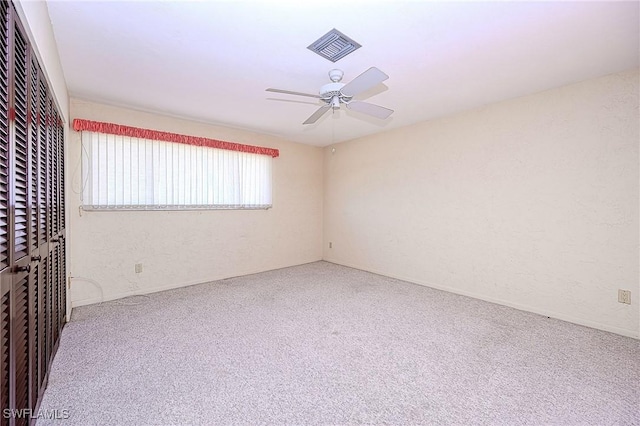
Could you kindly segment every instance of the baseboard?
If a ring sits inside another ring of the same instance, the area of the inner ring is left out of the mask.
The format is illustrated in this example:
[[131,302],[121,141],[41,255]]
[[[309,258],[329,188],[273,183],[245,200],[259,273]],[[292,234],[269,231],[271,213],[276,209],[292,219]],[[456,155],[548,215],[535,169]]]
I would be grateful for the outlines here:
[[561,320],[584,326],[601,330],[637,339],[640,339],[640,332],[638,331],[615,327],[604,324],[551,311],[532,306],[515,303],[505,300],[485,296],[481,294],[460,290],[456,288],[431,283],[397,275],[391,275],[387,273],[373,269],[325,258],[324,261],[331,263],[356,269],[424,286],[482,300],[493,303]]
[[141,289],[118,293],[107,294],[102,297],[95,297],[71,301],[71,309],[82,306],[111,301],[133,296],[149,294],[163,291],[172,290],[193,285],[198,285],[231,278],[250,275],[282,269],[322,261],[322,259],[315,260],[291,265],[286,265],[264,270],[252,270],[234,275],[213,277],[210,279],[185,282],[163,286]]

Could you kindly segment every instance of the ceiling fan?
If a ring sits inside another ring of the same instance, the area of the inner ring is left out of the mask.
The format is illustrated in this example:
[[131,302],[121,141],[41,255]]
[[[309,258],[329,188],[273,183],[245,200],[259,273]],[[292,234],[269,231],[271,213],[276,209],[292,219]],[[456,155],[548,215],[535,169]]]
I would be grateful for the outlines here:
[[353,97],[379,84],[390,77],[376,67],[371,67],[347,84],[341,82],[343,75],[343,71],[338,69],[334,69],[329,72],[329,76],[332,82],[324,85],[320,88],[319,95],[271,88],[266,89],[266,91],[280,93],[311,97],[321,99],[325,103],[302,124],[313,124],[328,111],[332,108],[339,109],[341,104],[345,104],[348,109],[363,113],[381,119],[387,119],[394,111],[384,107],[362,101],[352,100]]

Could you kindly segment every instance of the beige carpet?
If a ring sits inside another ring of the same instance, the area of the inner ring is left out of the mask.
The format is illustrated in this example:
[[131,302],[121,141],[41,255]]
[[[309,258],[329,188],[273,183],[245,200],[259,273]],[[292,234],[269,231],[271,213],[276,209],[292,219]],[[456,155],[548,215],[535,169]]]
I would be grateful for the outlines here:
[[377,424],[640,425],[640,341],[324,262],[311,264],[154,294],[148,299],[137,297],[119,302],[139,305],[125,306],[113,302],[74,309],[71,322],[65,327],[41,408],[45,410],[68,410],[70,418],[63,421],[39,420],[38,425],[56,424],[75,425]]

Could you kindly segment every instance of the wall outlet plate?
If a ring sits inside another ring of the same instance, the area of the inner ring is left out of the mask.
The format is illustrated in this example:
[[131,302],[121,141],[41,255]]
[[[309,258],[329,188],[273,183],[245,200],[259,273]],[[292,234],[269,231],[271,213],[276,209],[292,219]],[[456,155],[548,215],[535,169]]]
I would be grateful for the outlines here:
[[141,263],[137,263],[136,265],[135,263],[135,273],[142,273],[143,268]]
[[631,291],[627,290],[619,289],[618,292],[618,302],[620,303],[627,304],[631,304]]

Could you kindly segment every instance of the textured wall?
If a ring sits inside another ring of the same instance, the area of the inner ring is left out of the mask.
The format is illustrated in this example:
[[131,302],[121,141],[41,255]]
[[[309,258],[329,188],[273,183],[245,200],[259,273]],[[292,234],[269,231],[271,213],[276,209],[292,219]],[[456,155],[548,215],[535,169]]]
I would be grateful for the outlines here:
[[[640,295],[638,238],[639,160],[638,70],[634,70],[495,104],[476,110],[324,148],[324,258],[330,261],[460,293],[627,335],[638,337]],[[617,288],[632,289],[632,306],[617,303]]]
[[[74,306],[98,302],[102,296],[95,282],[101,286],[105,300],[138,293],[150,292],[321,260],[322,216],[322,149],[284,141],[277,138],[102,105],[71,99],[71,117],[102,121],[276,148],[280,150],[280,157],[274,159],[273,178],[273,208],[269,210],[245,211],[231,210],[168,212],[84,212],[80,217],[78,211],[82,181],[79,165],[81,147],[79,133],[71,131],[69,148],[70,156],[69,168],[72,190],[68,202],[71,217],[70,254],[70,272],[73,277],[70,295]],[[136,263],[143,263],[143,272],[137,275],[133,269]]]

